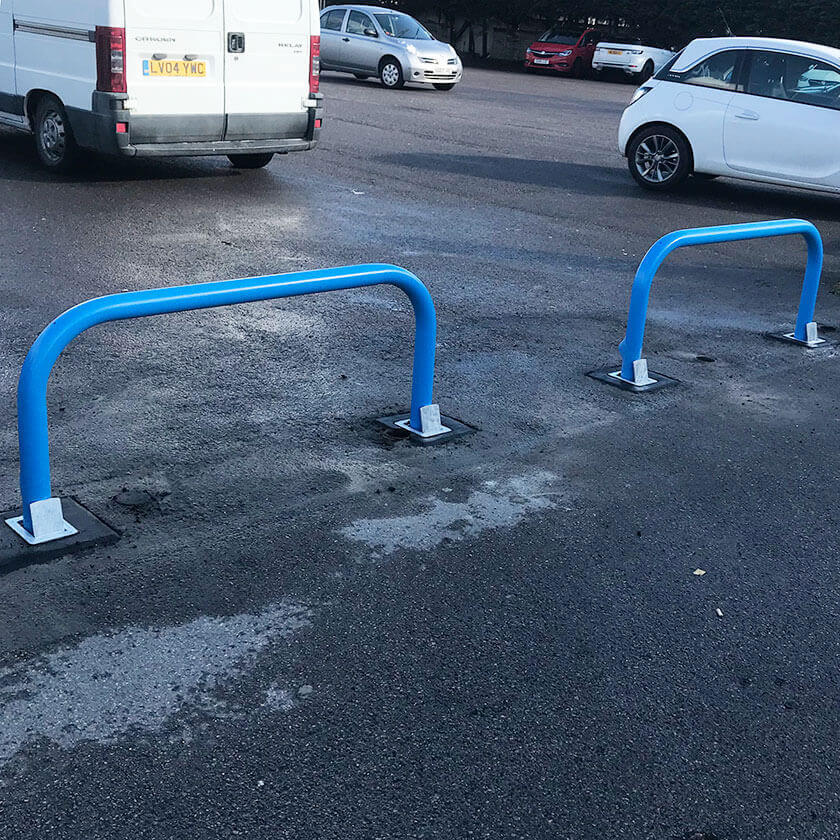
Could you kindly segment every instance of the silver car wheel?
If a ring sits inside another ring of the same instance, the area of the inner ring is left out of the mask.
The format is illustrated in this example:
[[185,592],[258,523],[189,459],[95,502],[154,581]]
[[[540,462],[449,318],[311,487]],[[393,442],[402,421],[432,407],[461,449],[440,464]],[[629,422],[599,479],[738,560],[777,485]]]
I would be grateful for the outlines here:
[[60,163],[65,156],[67,143],[65,124],[62,115],[54,110],[49,110],[42,119],[40,127],[40,140],[44,155],[53,163]]
[[669,137],[662,135],[652,135],[647,137],[639,144],[635,156],[635,165],[640,176],[648,182],[660,184],[669,180],[678,170],[680,163],[680,152],[675,142]]
[[400,68],[390,61],[382,67],[381,74],[381,78],[384,84],[389,87],[394,87],[399,83],[400,75]]

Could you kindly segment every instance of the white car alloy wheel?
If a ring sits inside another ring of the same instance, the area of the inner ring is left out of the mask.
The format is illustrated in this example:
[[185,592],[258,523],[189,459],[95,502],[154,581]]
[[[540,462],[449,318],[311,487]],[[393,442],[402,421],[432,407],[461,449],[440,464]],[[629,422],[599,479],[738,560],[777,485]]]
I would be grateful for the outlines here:
[[679,148],[671,138],[663,135],[654,134],[647,137],[639,144],[635,156],[635,166],[641,178],[653,184],[664,184],[672,178],[680,167],[681,157]]

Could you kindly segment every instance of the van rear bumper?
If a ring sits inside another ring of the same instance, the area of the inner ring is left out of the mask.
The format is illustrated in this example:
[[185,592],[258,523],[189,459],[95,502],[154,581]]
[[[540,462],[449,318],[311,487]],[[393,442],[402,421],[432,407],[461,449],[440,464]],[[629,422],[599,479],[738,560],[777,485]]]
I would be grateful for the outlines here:
[[284,153],[311,150],[316,146],[317,140],[295,139],[278,139],[274,140],[249,140],[165,143],[152,143],[128,144],[120,149],[120,153],[126,156],[146,157],[199,156],[238,154]]
[[[310,98],[316,105],[301,112],[289,114],[218,116],[136,115],[122,106],[126,96],[94,92],[91,112],[78,109],[67,109],[75,137],[80,146],[103,153],[128,157],[149,157],[279,153],[310,150],[317,144],[324,115],[322,94],[312,94]],[[118,125],[125,127],[118,133]]]

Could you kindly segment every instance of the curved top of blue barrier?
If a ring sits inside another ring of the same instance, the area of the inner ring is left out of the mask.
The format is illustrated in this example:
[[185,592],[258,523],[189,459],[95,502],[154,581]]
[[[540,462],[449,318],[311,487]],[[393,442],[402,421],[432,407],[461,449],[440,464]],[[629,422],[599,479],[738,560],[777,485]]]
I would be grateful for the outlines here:
[[262,276],[123,292],[90,299],[72,307],[54,319],[42,332],[31,348],[23,367],[36,357],[41,365],[54,363],[65,347],[78,335],[97,324],[146,316],[210,308],[225,305],[304,295],[318,292],[344,289],[355,281],[360,285],[391,284],[400,287],[409,297],[415,306],[431,303],[430,294],[421,280],[405,269],[391,264],[369,264],[363,265]]
[[669,254],[677,248],[694,245],[718,243],[776,236],[801,234],[814,244],[821,246],[821,238],[818,230],[811,222],[801,219],[786,219],[678,230],[661,237],[647,252],[637,272],[637,277],[650,267],[651,261],[661,262]]

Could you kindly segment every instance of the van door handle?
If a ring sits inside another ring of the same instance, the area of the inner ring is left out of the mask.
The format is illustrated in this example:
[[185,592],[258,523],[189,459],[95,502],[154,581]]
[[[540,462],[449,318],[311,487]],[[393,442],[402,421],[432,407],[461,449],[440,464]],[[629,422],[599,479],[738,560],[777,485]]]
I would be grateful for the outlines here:
[[342,40],[345,42],[350,42],[350,39],[346,37],[345,36]]
[[760,119],[759,114],[755,112],[751,111],[743,111],[735,114],[735,117],[739,119],[752,121],[756,121]]
[[232,53],[245,53],[245,37],[244,33],[230,32],[232,33],[228,33],[228,51]]

